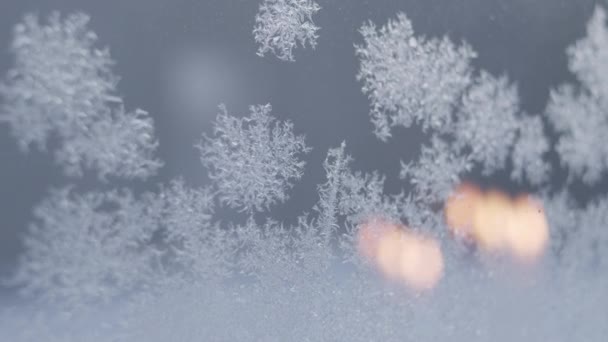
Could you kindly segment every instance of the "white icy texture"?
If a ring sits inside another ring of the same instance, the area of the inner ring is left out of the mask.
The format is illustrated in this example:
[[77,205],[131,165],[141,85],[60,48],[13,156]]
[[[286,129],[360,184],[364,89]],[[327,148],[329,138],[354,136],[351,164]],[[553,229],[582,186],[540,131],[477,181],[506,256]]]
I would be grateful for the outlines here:
[[220,200],[228,206],[246,211],[262,211],[274,204],[284,202],[288,197],[287,190],[293,186],[292,182],[301,178],[305,163],[300,159],[301,155],[309,151],[305,144],[304,137],[294,135],[292,122],[278,122],[271,114],[272,107],[268,105],[250,106],[250,116],[241,118],[229,115],[225,107],[220,107],[221,112],[216,119],[213,137],[204,137],[200,145],[202,163],[208,167],[210,177],[218,188]]
[[597,7],[587,26],[587,36],[568,48],[569,65],[570,71],[574,73],[582,84],[579,88],[570,84],[566,84],[551,92],[550,102],[547,109],[547,116],[554,128],[560,135],[557,147],[562,162],[568,169],[572,178],[581,178],[584,183],[591,184],[596,183],[601,180],[608,168],[608,147],[605,134],[608,130],[608,30],[606,26],[606,14],[603,8]]
[[470,61],[477,55],[467,43],[457,46],[446,37],[440,39],[415,36],[411,22],[405,14],[401,13],[379,29],[371,22],[364,25],[360,31],[365,43],[356,46],[356,52],[361,61],[360,69],[357,78],[363,81],[363,92],[370,98],[372,107],[370,113],[375,129],[375,134],[384,141],[391,136],[391,129],[399,125],[408,127],[414,124],[420,124],[424,130],[431,129],[445,130],[452,123],[452,113],[455,103],[470,82],[471,74]]
[[23,150],[35,147],[42,150],[53,149],[57,163],[61,165],[65,173],[71,176],[80,176],[86,171],[92,171],[102,179],[111,176],[130,178],[145,178],[155,173],[162,163],[153,157],[157,145],[154,135],[153,123],[147,112],[140,109],[125,111],[121,98],[115,95],[116,86],[119,78],[112,71],[113,62],[107,49],[99,49],[95,47],[97,36],[87,28],[89,16],[79,13],[62,17],[57,13],[52,13],[46,23],[41,23],[36,16],[29,15],[15,28],[11,51],[15,56],[15,64],[0,85],[0,121],[8,121],[12,133]]
[[253,32],[255,40],[259,46],[257,53],[260,57],[268,53],[272,53],[279,59],[285,61],[295,61],[293,50],[299,45],[304,48],[307,45],[314,49],[318,37],[317,32],[319,28],[313,21],[312,17],[320,10],[320,6],[315,2],[311,0],[264,0],[260,7],[255,19],[256,23]]
[[[549,121],[560,135],[556,152],[572,179],[592,184],[600,180],[607,165],[602,137],[606,127],[606,54],[608,43],[604,11],[598,6],[585,38],[569,49],[570,69],[580,78],[581,86],[567,85],[554,91],[544,117],[521,112],[516,87],[504,77],[473,70],[469,62],[476,55],[466,43],[457,45],[448,40],[415,36],[410,22],[403,13],[379,29],[368,23],[361,29],[365,42],[355,49],[362,62],[359,77],[372,104],[372,121],[380,138],[389,139],[392,127],[418,125],[429,135],[430,143],[422,147],[419,159],[403,163],[401,175],[414,189],[387,189],[383,173],[355,171],[345,143],[329,150],[323,166],[327,177],[318,187],[319,201],[290,224],[275,221],[268,209],[286,201],[295,182],[302,178],[307,147],[290,122],[273,118],[270,105],[251,106],[249,116],[231,116],[223,106],[214,124],[214,132],[198,145],[213,184],[203,188],[192,188],[184,180],[175,180],[151,193],[135,194],[127,190],[87,189],[69,186],[54,190],[35,209],[35,218],[23,241],[26,248],[12,284],[51,306],[21,306],[0,308],[0,339],[14,341],[401,341],[603,341],[608,334],[605,315],[608,292],[608,201],[606,193],[581,206],[569,192],[571,184],[547,184],[552,165],[544,158],[551,150],[543,120]],[[15,34],[16,66],[1,86],[3,116],[21,146],[46,146],[51,134],[62,139],[58,150],[68,149],[75,159],[57,158],[66,170],[80,164],[99,174],[146,178],[157,163],[147,157],[155,148],[148,119],[130,116],[121,110],[107,117],[115,84],[108,55],[93,49],[92,33],[84,28],[86,16],[74,15],[62,22],[56,14],[45,27],[29,16]],[[534,185],[543,201],[551,232],[550,248],[538,263],[525,268],[497,255],[486,255],[447,235],[440,208],[452,189],[476,167],[486,176],[506,170],[515,181]],[[361,223],[372,217],[407,226],[437,238],[444,255],[445,269],[439,286],[428,292],[416,292],[386,281],[359,256],[357,236]],[[107,145],[88,143],[80,150],[71,145],[73,136],[86,131],[120,136]],[[25,53],[23,38],[28,49],[43,49],[60,71],[38,72],[41,62]],[[120,161],[109,158],[116,147],[126,148]],[[313,4],[309,2],[266,1],[271,4]],[[62,119],[51,122],[42,107]],[[36,89],[37,82],[48,82],[48,89]],[[85,91],[85,101],[69,92]],[[84,66],[66,72],[69,63]],[[28,77],[39,77],[42,81],[30,82]],[[235,215],[218,213],[218,207]]]

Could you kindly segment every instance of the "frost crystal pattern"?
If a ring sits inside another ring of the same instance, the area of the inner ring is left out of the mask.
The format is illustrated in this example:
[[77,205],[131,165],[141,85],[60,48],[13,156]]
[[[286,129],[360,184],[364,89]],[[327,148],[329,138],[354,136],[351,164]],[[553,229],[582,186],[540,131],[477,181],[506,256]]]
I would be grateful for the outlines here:
[[257,53],[259,56],[263,56],[267,53],[272,52],[278,59],[285,61],[294,61],[293,50],[299,45],[303,47],[309,45],[314,49],[316,45],[318,27],[313,22],[312,16],[320,10],[320,6],[315,2],[311,0],[264,0],[255,19],[256,23],[253,32],[255,40],[259,45]]
[[[397,126],[419,128],[425,136],[418,157],[401,163],[402,188],[380,170],[356,171],[345,142],[328,150],[322,166],[326,177],[317,187],[318,199],[297,216],[280,221],[270,209],[287,201],[294,183],[302,179],[309,147],[290,121],[274,118],[270,104],[251,106],[247,116],[231,115],[222,104],[211,134],[205,135],[197,146],[210,183],[194,188],[181,178],[166,180],[143,193],[109,184],[108,178],[149,180],[162,163],[154,158],[156,144],[151,118],[142,110],[126,111],[116,91],[116,81],[108,51],[95,48],[96,36],[86,28],[88,17],[79,13],[65,18],[53,13],[46,25],[29,15],[14,31],[15,65],[0,86],[1,114],[21,148],[50,149],[68,177],[92,172],[99,177],[84,185],[69,177],[35,207],[32,224],[23,236],[24,250],[10,283],[32,299],[32,307],[0,307],[0,339],[14,341],[570,341],[603,341],[608,334],[605,318],[608,290],[608,197],[598,185],[608,167],[608,150],[604,135],[608,128],[608,32],[604,9],[597,8],[587,27],[587,36],[568,48],[569,67],[581,83],[564,85],[552,90],[546,110],[534,115],[524,112],[515,82],[473,67],[474,50],[465,43],[416,35],[405,13],[379,28],[368,22],[360,30],[364,41],[354,48],[360,63],[358,78],[371,103],[371,117],[376,136],[386,141]],[[315,45],[316,29],[310,18],[320,7],[306,0],[267,0],[261,5],[254,32],[262,55],[270,51],[282,60],[293,60],[292,50],[298,43]],[[511,194],[462,182],[471,179],[489,183],[499,179],[532,194]],[[592,194],[587,203],[576,202],[573,183]]]
[[384,141],[391,136],[391,128],[399,125],[409,127],[413,124],[420,124],[424,130],[431,129],[446,129],[451,123],[451,115],[455,104],[470,81],[471,71],[469,63],[477,55],[467,43],[457,46],[446,37],[440,39],[415,36],[411,21],[402,13],[379,29],[372,23],[365,24],[360,31],[365,43],[355,47],[361,62],[358,78],[363,81],[363,91],[371,101],[371,116],[376,135]]
[[580,176],[585,183],[592,184],[600,180],[608,168],[608,147],[605,134],[608,129],[608,32],[606,26],[606,14],[604,9],[598,7],[587,26],[587,36],[569,48],[568,53],[570,71],[574,73],[580,81],[582,86],[576,89],[573,85],[564,85],[551,93],[551,97],[547,112],[549,120],[560,135],[557,148],[563,163],[571,172],[571,176]]
[[[42,150],[52,146],[55,150],[55,158],[69,176],[81,176],[85,170],[95,171],[101,179],[109,175],[130,178],[145,178],[155,173],[161,164],[153,155],[157,144],[153,136],[153,122],[146,112],[139,109],[132,112],[125,111],[121,99],[114,94],[118,78],[111,70],[113,63],[108,50],[94,47],[98,37],[87,28],[89,17],[83,14],[73,14],[62,18],[57,12],[48,17],[48,24],[41,24],[36,16],[28,15],[15,29],[12,51],[15,55],[15,66],[8,73],[6,78],[0,85],[0,96],[2,103],[0,110],[0,121],[8,122],[16,139],[23,151],[35,146]],[[49,143],[54,139],[58,139],[58,145]]]
[[145,248],[150,242],[157,223],[156,207],[154,201],[150,197],[136,198],[128,191],[94,192],[83,194],[78,194],[68,187],[52,191],[49,197],[36,208],[35,215],[37,221],[32,224],[24,241],[27,251],[21,260],[16,282],[24,284],[24,291],[41,294],[49,300],[60,302],[68,301],[75,305],[101,299],[105,300],[134,288],[152,275],[153,255],[152,250]]
[[294,135],[292,122],[277,122],[271,115],[272,106],[268,105],[251,106],[249,117],[239,118],[229,115],[225,107],[220,107],[221,112],[216,119],[213,137],[204,137],[200,145],[202,163],[209,168],[210,177],[217,185],[221,201],[231,207],[250,212],[267,210],[272,204],[284,202],[288,198],[287,191],[292,185],[292,181],[301,178],[305,163],[300,159],[301,155],[309,151],[304,142],[304,137]]

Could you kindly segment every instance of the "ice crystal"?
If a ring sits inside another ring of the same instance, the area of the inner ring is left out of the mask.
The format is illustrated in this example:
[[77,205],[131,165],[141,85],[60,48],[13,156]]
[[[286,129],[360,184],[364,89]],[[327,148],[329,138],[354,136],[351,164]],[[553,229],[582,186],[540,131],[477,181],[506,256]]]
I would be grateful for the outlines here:
[[239,118],[229,115],[225,107],[220,108],[221,112],[216,119],[213,137],[204,137],[200,145],[202,163],[209,168],[209,175],[218,188],[220,200],[231,207],[247,211],[262,211],[277,203],[285,201],[288,197],[287,190],[293,186],[292,182],[301,178],[305,163],[299,157],[310,150],[305,144],[303,136],[296,136],[293,132],[293,125],[290,121],[278,122],[270,115],[272,107],[268,105],[250,107],[250,117]]
[[404,13],[399,13],[396,20],[391,20],[378,31],[373,23],[367,23],[360,30],[365,43],[356,46],[356,52],[361,61],[358,78],[363,81],[363,92],[370,98],[372,108],[370,113],[377,137],[385,140],[391,136],[391,128],[399,125],[408,127],[415,123],[422,125],[423,129],[446,129],[451,123],[452,112],[455,104],[470,81],[471,73],[470,61],[476,54],[468,44],[457,46],[446,37],[441,39],[415,36],[411,22]]
[[[109,175],[130,178],[145,178],[155,173],[162,164],[152,156],[156,148],[152,121],[145,111],[137,110],[130,112],[124,110],[121,99],[114,94],[118,78],[112,71],[113,62],[107,49],[99,49],[95,47],[97,36],[87,28],[89,16],[79,13],[62,18],[57,12],[48,17],[48,23],[40,23],[36,16],[28,15],[15,29],[11,49],[15,56],[15,65],[8,73],[6,78],[0,85],[0,96],[2,103],[0,110],[0,121],[7,121],[22,150],[27,150],[32,146],[45,150],[51,146],[55,149],[55,158],[69,176],[81,176],[86,169],[96,172],[101,179]],[[49,143],[55,139],[59,141],[57,145]]]
[[516,88],[510,85],[505,77],[495,77],[486,72],[481,72],[463,98],[461,107],[459,111],[455,130],[456,144],[460,146],[467,146],[470,150],[470,156],[472,160],[483,165],[483,173],[489,174],[504,167],[512,145],[515,138],[515,134],[518,127],[517,115],[519,108],[519,102]]
[[324,229],[324,235],[326,239],[330,239],[335,233],[339,227],[337,218],[339,214],[340,202],[343,190],[343,183],[345,178],[349,171],[349,164],[352,158],[345,154],[345,142],[343,142],[339,148],[330,149],[327,154],[324,164],[327,179],[326,183],[318,187],[319,196],[320,200],[316,207],[316,209],[319,214],[318,224]]
[[563,85],[556,90],[552,91],[547,111],[548,118],[560,136],[557,147],[557,151],[560,155],[562,163],[570,170],[572,177],[580,176],[585,183],[590,184],[597,183],[608,168],[608,150],[603,132],[608,131],[608,76],[608,30],[606,26],[606,14],[603,8],[597,7],[587,26],[587,36],[568,48],[569,66],[570,70],[577,76],[581,83],[581,88],[575,88],[571,85]]
[[608,264],[604,257],[608,251],[608,234],[606,234],[606,226],[608,222],[608,199],[604,196],[591,202],[585,207],[579,207],[565,191],[546,199],[548,217],[552,228],[553,236],[553,251],[562,270],[570,275],[595,273],[600,277],[608,270]]
[[255,40],[259,45],[257,53],[259,56],[263,56],[267,53],[272,52],[278,59],[285,61],[294,61],[293,50],[299,45],[305,47],[308,43],[313,49],[316,47],[317,33],[319,29],[313,21],[312,16],[320,10],[320,6],[315,2],[311,0],[264,0],[255,19],[256,23],[253,32]]
[[527,116],[519,119],[519,125],[518,134],[511,154],[512,166],[511,178],[521,183],[525,179],[531,183],[537,185],[545,182],[548,178],[550,170],[550,166],[546,159],[546,155],[549,150],[549,142],[543,131],[543,122],[539,116]]
[[52,191],[49,197],[35,209],[36,220],[31,226],[24,239],[26,251],[22,257],[14,281],[23,285],[23,290],[30,293],[37,293],[50,301],[69,302],[73,305],[78,305],[94,299],[105,300],[134,289],[152,275],[154,253],[147,247],[157,226],[157,211],[155,201],[150,197],[135,198],[129,191],[91,192],[80,195],[68,187]]
[[605,105],[600,100],[585,92],[579,93],[571,86],[565,85],[552,92],[547,114],[553,126],[560,135],[556,149],[560,156],[561,161],[570,171],[572,177],[580,176],[585,183],[592,184],[598,182],[608,167],[608,153],[603,132],[608,129],[608,118]]
[[161,208],[160,228],[162,233],[162,244],[159,251],[163,254],[165,277],[174,278],[178,272],[177,280],[195,281],[201,279],[217,279],[228,275],[231,270],[230,261],[231,249],[236,248],[230,236],[230,231],[219,227],[213,220],[213,195],[209,189],[192,189],[186,186],[182,180],[175,180],[161,190],[159,196]]

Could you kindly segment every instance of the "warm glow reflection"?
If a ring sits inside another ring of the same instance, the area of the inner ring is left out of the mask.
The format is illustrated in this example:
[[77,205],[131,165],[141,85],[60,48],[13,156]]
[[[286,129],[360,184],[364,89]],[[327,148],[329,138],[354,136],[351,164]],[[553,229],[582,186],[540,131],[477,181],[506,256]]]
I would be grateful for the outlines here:
[[532,260],[541,256],[549,240],[549,230],[547,221],[542,206],[539,202],[528,196],[520,196],[514,202],[514,214],[509,221],[506,239],[511,252],[518,257],[524,260]]
[[445,206],[445,218],[449,228],[454,235],[463,238],[470,238],[472,234],[472,225],[476,207],[483,197],[481,190],[475,185],[468,183],[464,183],[460,185],[448,199]]
[[483,250],[494,252],[506,252],[523,261],[532,261],[541,256],[548,242],[549,232],[547,221],[541,203],[526,195],[521,195],[514,199],[499,190],[491,190],[484,193],[474,185],[465,183],[457,188],[454,193],[447,201],[445,207],[445,213],[446,221],[451,231],[457,236],[463,236],[471,239]]
[[430,238],[421,236],[408,230],[404,226],[388,222],[384,220],[376,219],[362,224],[359,229],[358,242],[360,253],[371,260],[384,276],[391,280],[404,282],[410,288],[417,291],[432,289],[442,277],[444,265],[443,258],[438,242]]
[[366,223],[361,224],[359,228],[357,242],[359,251],[362,255],[371,260],[377,257],[379,241],[386,233],[399,228],[398,226],[384,220],[375,218],[364,222]]
[[512,215],[512,208],[510,198],[498,191],[490,191],[485,195],[483,199],[477,207],[474,215],[473,224],[473,233],[475,241],[484,249],[492,251],[497,251],[505,248],[506,240],[506,232],[509,219]]
[[423,290],[434,288],[442,276],[444,267],[443,258],[438,242],[431,239],[405,233],[402,239],[402,248],[399,264],[401,268],[401,274],[406,282],[415,289]]

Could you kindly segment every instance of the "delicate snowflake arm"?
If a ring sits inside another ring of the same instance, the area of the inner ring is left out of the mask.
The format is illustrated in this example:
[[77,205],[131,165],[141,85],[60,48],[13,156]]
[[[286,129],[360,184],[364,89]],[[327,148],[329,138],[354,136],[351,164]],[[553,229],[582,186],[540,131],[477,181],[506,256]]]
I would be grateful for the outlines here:
[[511,178],[521,183],[525,178],[532,184],[537,185],[547,181],[550,173],[550,167],[545,157],[549,150],[549,144],[548,139],[543,131],[543,123],[540,117],[537,116],[533,117],[525,117],[519,120],[519,132],[513,148],[511,156],[512,166]]
[[301,178],[305,163],[299,157],[310,150],[305,144],[304,137],[294,135],[292,122],[278,122],[270,115],[271,105],[251,106],[251,116],[244,118],[238,118],[229,115],[223,106],[216,120],[213,138],[205,137],[199,146],[202,163],[209,168],[209,176],[217,184],[220,200],[228,206],[250,212],[268,209],[272,204],[284,202],[288,198],[287,190],[292,187],[292,182]]
[[337,228],[337,218],[339,211],[340,196],[342,192],[344,179],[349,171],[349,165],[351,161],[351,157],[345,154],[345,143],[343,142],[339,148],[334,148],[329,150],[325,161],[324,166],[326,172],[327,182],[319,187],[319,202],[315,208],[319,212],[318,224],[327,240]]
[[597,200],[593,201],[585,208],[578,208],[568,193],[563,192],[545,200],[552,237],[552,247],[556,260],[560,264],[562,272],[581,274],[591,272],[595,274],[604,274],[608,269],[608,261],[606,257],[608,250],[608,197],[604,196]]
[[137,178],[144,179],[153,174],[164,164],[153,156],[158,144],[153,135],[153,123],[148,113],[140,109],[130,112],[125,112],[124,107],[120,105],[92,125],[85,136],[74,136],[75,142],[65,146],[56,152],[56,161],[63,166],[66,174],[73,176],[81,176],[85,170],[95,170],[100,178],[104,180],[111,175],[117,175],[127,178]]
[[506,77],[496,78],[483,70],[463,98],[461,107],[459,111],[455,131],[456,146],[467,149],[473,162],[481,163],[483,173],[488,174],[504,168],[509,153],[515,139],[518,126],[517,115],[519,108],[519,101],[516,88],[508,83]]
[[209,189],[189,189],[182,180],[177,180],[161,190],[160,198],[162,205],[160,222],[163,233],[163,243],[161,247],[165,256],[165,268],[167,278],[171,279],[173,274],[188,282],[215,279],[227,276],[232,269],[231,258],[234,254],[235,242],[230,236],[231,232],[229,229],[222,229],[216,224],[212,224],[213,204],[213,197]]
[[608,145],[606,145],[605,133],[608,129],[608,113],[598,100],[584,93],[577,95],[571,86],[564,86],[552,92],[549,104],[547,108],[548,119],[560,136],[556,148],[562,164],[570,171],[570,180],[580,176],[585,183],[592,184],[599,181],[608,168]]
[[569,59],[569,68],[577,77],[594,98],[603,99],[603,106],[608,105],[608,29],[606,25],[606,12],[601,6],[597,6],[592,17],[587,25],[587,36],[568,48],[567,52]]
[[552,91],[546,114],[549,120],[559,135],[558,143],[556,148],[562,163],[570,172],[570,178],[581,177],[584,183],[591,184],[598,182],[608,169],[608,146],[605,142],[605,133],[608,129],[608,59],[608,30],[606,26],[606,16],[604,10],[598,7],[587,28],[587,37],[576,43],[568,49],[570,70],[581,80],[582,85],[581,89],[576,89],[570,85],[561,86],[556,90]]
[[457,47],[448,38],[438,39],[430,39],[415,36],[410,20],[403,14],[399,14],[396,20],[389,21],[387,25],[377,30],[372,23],[365,24],[360,31],[364,40],[364,44],[356,46],[356,53],[361,62],[358,79],[363,81],[363,91],[371,101],[372,108],[370,113],[376,134],[380,139],[385,140],[391,136],[390,129],[399,125],[408,127],[415,123],[421,124],[424,130],[431,129],[446,130],[451,122],[453,108],[464,90],[470,82],[470,61],[475,57],[475,53],[467,43]]
[[340,213],[345,216],[349,224],[358,224],[371,218],[376,218],[380,217],[389,220],[398,220],[402,218],[402,212],[406,206],[404,203],[406,199],[403,193],[395,195],[388,195],[384,193],[385,177],[378,172],[369,173],[353,172],[352,171],[344,176],[342,192],[340,195]]
[[402,163],[401,178],[408,179],[414,186],[414,192],[416,199],[428,204],[439,203],[445,200],[459,180],[459,177],[465,172],[470,171],[472,164],[467,156],[460,156],[450,149],[447,143],[436,137],[433,137],[431,146],[423,146],[420,158],[416,163],[410,163],[406,164]]
[[157,145],[154,138],[152,121],[143,111],[125,112],[120,98],[114,95],[118,78],[111,70],[113,62],[107,49],[102,50],[95,48],[97,36],[87,28],[89,17],[80,13],[62,17],[57,13],[52,13],[45,26],[34,16],[26,16],[23,22],[15,28],[12,50],[15,55],[15,65],[0,86],[0,111],[3,115],[0,120],[8,123],[21,148],[26,151],[32,146],[45,150],[51,139],[57,138],[56,151],[57,162],[61,164],[68,175],[79,176],[87,169],[95,171],[100,178],[110,175],[128,178],[145,178],[155,173],[162,163],[152,157]]
[[319,29],[314,23],[312,19],[313,15],[320,10],[320,6],[315,2],[311,0],[264,0],[256,17],[256,24],[253,31],[255,40],[259,45],[257,54],[263,57],[266,53],[270,52],[277,56],[280,60],[287,61],[294,61],[293,50],[299,43],[303,48],[308,44],[314,49],[316,45],[317,33]]

